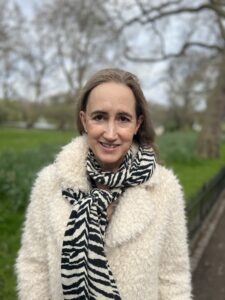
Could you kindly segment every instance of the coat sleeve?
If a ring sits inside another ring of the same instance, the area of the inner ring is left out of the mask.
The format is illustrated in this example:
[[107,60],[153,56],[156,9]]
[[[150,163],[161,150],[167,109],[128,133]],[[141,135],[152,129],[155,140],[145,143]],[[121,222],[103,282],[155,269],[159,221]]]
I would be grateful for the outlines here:
[[48,186],[48,167],[39,173],[31,193],[30,201],[28,207],[22,235],[21,247],[19,251],[15,267],[17,276],[17,282],[18,298],[21,300],[45,300],[50,299],[49,295],[48,266],[46,248],[46,237],[45,232],[46,230],[45,226],[46,222],[45,218],[46,212],[46,205],[45,196]]
[[187,231],[185,214],[183,193],[180,185],[174,175],[172,177],[172,181],[168,183],[169,191],[167,194],[169,200],[167,204],[167,225],[164,245],[162,251],[162,255],[160,265],[160,270],[159,278],[160,282],[159,291],[159,300],[188,300],[192,299],[191,292],[191,277],[189,255],[187,237]]

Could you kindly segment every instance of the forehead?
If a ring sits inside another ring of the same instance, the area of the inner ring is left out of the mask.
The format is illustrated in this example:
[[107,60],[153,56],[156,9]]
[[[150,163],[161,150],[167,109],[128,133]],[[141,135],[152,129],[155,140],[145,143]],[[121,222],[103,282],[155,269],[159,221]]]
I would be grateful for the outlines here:
[[103,83],[94,88],[90,93],[88,100],[87,107],[87,109],[97,108],[100,109],[125,109],[129,111],[131,111],[135,110],[135,103],[136,101],[133,93],[131,89],[127,86],[123,84],[112,82],[106,82],[108,83]]

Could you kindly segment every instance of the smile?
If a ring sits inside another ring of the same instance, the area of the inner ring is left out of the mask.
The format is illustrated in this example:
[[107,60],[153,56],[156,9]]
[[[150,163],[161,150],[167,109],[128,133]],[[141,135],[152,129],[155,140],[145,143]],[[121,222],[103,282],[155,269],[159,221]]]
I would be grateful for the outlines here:
[[113,144],[100,142],[101,145],[106,148],[110,148],[113,149],[119,146],[118,144]]

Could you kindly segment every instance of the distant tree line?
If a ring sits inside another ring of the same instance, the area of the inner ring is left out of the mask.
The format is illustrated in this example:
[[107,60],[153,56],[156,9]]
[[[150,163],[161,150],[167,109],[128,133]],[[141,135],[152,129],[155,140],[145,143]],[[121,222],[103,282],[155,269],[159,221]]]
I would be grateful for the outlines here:
[[152,86],[166,89],[167,107],[154,104],[150,108],[156,123],[162,122],[168,130],[191,128],[197,123],[203,127],[198,139],[198,152],[205,157],[217,157],[219,153],[219,146],[221,135],[221,125],[224,121],[225,107],[225,5],[223,0],[198,0],[191,2],[187,0],[158,1],[132,0],[128,1],[108,0],[51,0],[35,5],[32,16],[28,17],[23,14],[20,7],[12,0],[0,0],[0,90],[1,94],[0,109],[0,123],[16,120],[25,120],[28,127],[32,127],[40,115],[53,122],[61,129],[72,125],[77,96],[87,77],[97,69],[110,66],[127,68],[133,70],[148,70],[150,75],[153,68],[163,68],[163,72],[148,86],[148,74],[145,80],[150,91]]

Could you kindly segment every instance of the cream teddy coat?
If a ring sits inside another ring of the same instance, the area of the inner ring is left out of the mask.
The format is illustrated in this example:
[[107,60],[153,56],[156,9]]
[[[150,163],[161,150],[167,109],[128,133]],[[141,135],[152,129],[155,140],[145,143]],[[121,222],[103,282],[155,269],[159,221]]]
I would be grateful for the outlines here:
[[[188,251],[186,225],[184,213],[184,203],[181,187],[173,173],[162,166],[157,165],[154,174],[148,181],[141,185],[127,189],[121,197],[118,205],[111,219],[106,232],[105,251],[120,293],[122,300],[187,300],[191,299],[190,273]],[[90,189],[86,174],[86,157],[88,149],[86,138],[82,136],[77,138],[63,148],[57,157],[55,163],[46,167],[40,172],[32,190],[30,202],[27,211],[21,246],[16,263],[16,269],[18,280],[18,289],[19,299],[26,300],[62,300],[63,296],[61,284],[61,249],[64,233],[71,210],[71,205],[61,196],[62,188],[72,188],[86,191]]]

